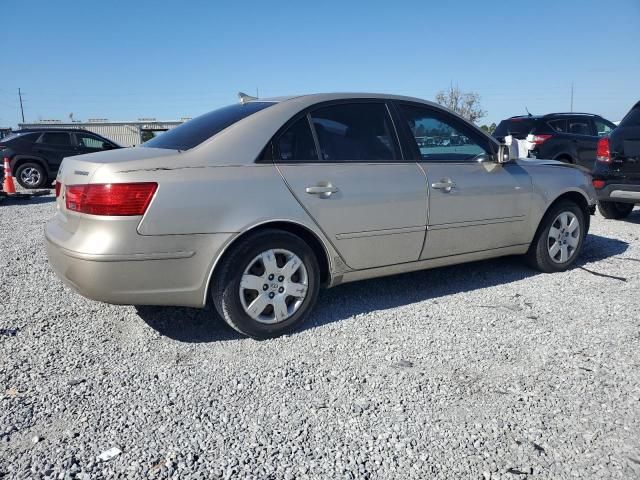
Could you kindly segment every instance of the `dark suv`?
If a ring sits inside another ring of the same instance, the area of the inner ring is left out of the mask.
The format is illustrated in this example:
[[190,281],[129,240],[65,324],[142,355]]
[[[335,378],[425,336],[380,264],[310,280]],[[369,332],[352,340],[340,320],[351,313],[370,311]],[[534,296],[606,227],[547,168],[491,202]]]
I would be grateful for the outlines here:
[[518,139],[525,139],[528,134],[532,134],[535,147],[530,154],[537,158],[558,160],[579,165],[591,170],[594,164],[596,153],[596,149],[599,138],[608,135],[617,125],[597,115],[581,113],[554,113],[540,116],[516,116],[502,121],[492,135],[502,141],[508,134]]
[[593,175],[593,183],[598,195],[600,213],[606,218],[620,219],[629,215],[636,204],[640,203],[640,102],[638,102],[621,121],[619,126],[606,137],[600,139],[597,149],[597,155]]
[[56,175],[63,158],[71,156],[119,148],[117,144],[94,133],[80,129],[59,129],[47,128],[45,129],[27,129],[15,131],[0,140],[0,156],[9,158],[13,174],[19,184],[25,188],[39,188],[50,185]]

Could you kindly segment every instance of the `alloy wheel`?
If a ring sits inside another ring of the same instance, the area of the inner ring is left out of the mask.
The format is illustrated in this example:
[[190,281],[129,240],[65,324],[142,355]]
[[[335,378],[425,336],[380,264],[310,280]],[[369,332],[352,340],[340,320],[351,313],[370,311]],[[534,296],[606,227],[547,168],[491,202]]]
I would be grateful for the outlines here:
[[36,168],[30,167],[25,167],[20,173],[20,179],[24,185],[30,187],[34,187],[38,185],[41,180],[41,174]]

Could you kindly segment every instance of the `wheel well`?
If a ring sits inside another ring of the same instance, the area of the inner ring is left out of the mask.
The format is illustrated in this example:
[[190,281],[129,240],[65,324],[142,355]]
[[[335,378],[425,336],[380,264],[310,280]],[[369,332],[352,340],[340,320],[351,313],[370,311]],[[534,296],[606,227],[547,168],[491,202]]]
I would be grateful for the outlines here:
[[260,225],[249,230],[236,237],[226,249],[218,261],[211,276],[215,275],[215,270],[223,258],[230,253],[237,242],[243,239],[247,236],[266,229],[276,229],[288,232],[299,237],[311,248],[315,255],[319,265],[321,285],[327,285],[330,281],[330,274],[328,253],[320,239],[309,229],[299,224],[283,221],[275,221]]
[[590,225],[590,217],[591,213],[588,202],[585,197],[581,194],[572,190],[571,192],[566,192],[558,197],[550,204],[542,218],[536,232],[537,237],[538,232],[542,226],[542,219],[544,219],[550,209],[557,204],[563,201],[568,200],[573,202],[577,204],[583,212],[585,220],[586,228],[586,233],[588,233]]
[[29,157],[19,157],[13,161],[12,168],[12,172],[15,172],[22,164],[27,163],[34,163],[39,164],[43,168],[46,175],[50,177],[50,173],[46,162],[42,161],[41,159]]
[[572,156],[568,154],[560,154],[554,159],[560,161],[565,160],[572,164],[575,163],[575,162]]

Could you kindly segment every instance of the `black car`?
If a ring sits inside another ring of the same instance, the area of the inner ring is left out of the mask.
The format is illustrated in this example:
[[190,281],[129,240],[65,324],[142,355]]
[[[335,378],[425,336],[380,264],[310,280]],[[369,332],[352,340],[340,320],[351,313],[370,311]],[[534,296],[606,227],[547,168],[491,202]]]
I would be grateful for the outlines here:
[[601,214],[606,218],[620,219],[629,215],[636,204],[640,203],[640,102],[638,102],[621,121],[619,126],[606,137],[601,138],[598,144],[596,161],[593,173],[593,184],[597,191],[599,203],[598,207]]
[[97,134],[81,129],[59,129],[47,128],[45,129],[26,129],[15,131],[0,140],[0,155],[9,158],[13,174],[19,184],[25,188],[39,188],[50,185],[55,178],[60,164],[65,157],[119,148],[117,144]]
[[515,116],[500,122],[493,134],[498,140],[503,140],[505,136],[510,135],[517,139],[524,139],[531,133],[536,147],[531,151],[531,156],[542,159],[558,160],[579,165],[591,170],[594,164],[597,145],[599,138],[607,135],[616,128],[615,124],[597,115],[582,113],[553,113],[539,116],[530,115],[524,116]]

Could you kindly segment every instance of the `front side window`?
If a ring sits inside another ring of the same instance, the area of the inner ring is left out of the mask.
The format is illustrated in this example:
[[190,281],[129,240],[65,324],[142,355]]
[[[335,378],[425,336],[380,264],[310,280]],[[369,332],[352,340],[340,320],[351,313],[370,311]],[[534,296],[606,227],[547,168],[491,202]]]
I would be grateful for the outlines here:
[[143,147],[158,148],[177,150],[188,150],[202,143],[233,124],[249,116],[274,104],[270,102],[253,101],[243,104],[236,104],[221,108],[192,119],[142,144]]
[[107,142],[97,137],[91,135],[85,134],[76,134],[77,142],[78,142],[78,146],[93,149],[98,149],[102,150]]
[[277,155],[278,160],[284,162],[306,162],[318,160],[315,144],[310,126],[306,116],[298,120],[282,134],[278,140],[277,145],[278,150]]
[[47,132],[42,135],[38,143],[60,146],[71,146],[70,134],[61,132]]
[[613,126],[607,122],[606,122],[602,119],[598,118],[594,118],[594,122],[596,127],[597,135],[601,137],[609,135],[610,132],[615,128],[614,124]]
[[470,161],[478,156],[489,152],[475,140],[471,138],[472,134],[463,127],[459,126],[454,120],[449,119],[430,109],[411,105],[399,105],[401,112],[408,125],[422,160],[431,161]]
[[321,152],[321,160],[326,162],[361,161],[391,161],[399,158],[390,118],[385,103],[354,103],[328,106],[317,109],[311,112],[311,117]]
[[581,135],[593,135],[590,123],[588,118],[580,117],[577,117],[568,119],[568,132],[572,134]]

